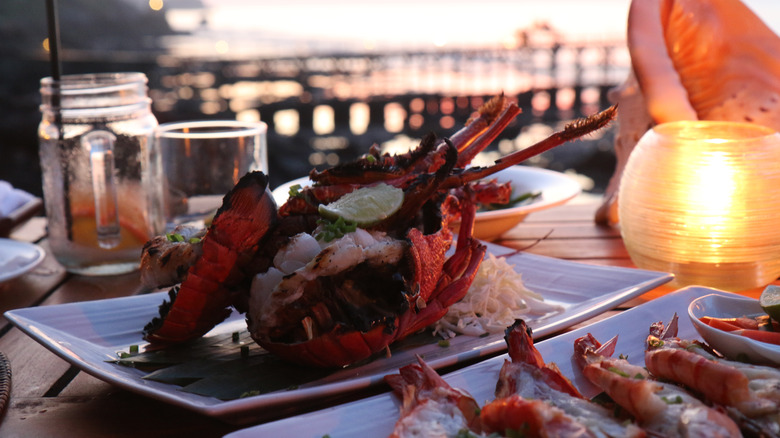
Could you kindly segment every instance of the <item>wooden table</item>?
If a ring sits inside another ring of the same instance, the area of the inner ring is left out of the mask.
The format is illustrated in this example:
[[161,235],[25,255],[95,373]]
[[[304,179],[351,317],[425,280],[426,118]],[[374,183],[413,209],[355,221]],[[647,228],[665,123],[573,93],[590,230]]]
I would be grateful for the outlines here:
[[[232,425],[117,388],[71,366],[3,319],[0,334],[0,350],[9,358],[13,374],[11,398],[0,426],[0,437],[77,437],[108,436],[125,437],[219,437],[246,426]],[[600,199],[584,196],[565,205],[531,215],[495,243],[514,248],[525,248],[530,253],[600,265],[633,267],[617,229],[594,225],[593,218]],[[43,263],[26,275],[0,284],[0,308],[2,312],[22,307],[43,306],[131,295],[140,293],[138,273],[112,277],[86,277],[68,274],[48,253]],[[37,243],[48,250],[44,218],[35,218],[10,235],[13,239]],[[582,324],[583,325],[672,291],[674,287],[665,285],[655,289],[613,310]],[[281,417],[355,399],[386,390],[378,388],[369,391],[317,402],[302,411],[273,413]],[[748,296],[757,297],[760,289],[745,291]]]

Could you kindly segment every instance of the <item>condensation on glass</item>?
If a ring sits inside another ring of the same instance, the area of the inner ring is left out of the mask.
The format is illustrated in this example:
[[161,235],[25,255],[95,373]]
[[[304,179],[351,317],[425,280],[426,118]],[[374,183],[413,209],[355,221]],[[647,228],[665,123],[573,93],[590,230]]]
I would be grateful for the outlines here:
[[51,250],[56,258],[68,271],[88,275],[108,275],[129,272],[138,268],[142,247],[147,240],[163,231],[161,160],[154,143],[154,130],[158,123],[151,111],[151,100],[148,96],[147,79],[143,73],[65,75],[59,82],[48,77],[41,80],[42,120],[39,126],[39,149],[43,180],[43,187]]

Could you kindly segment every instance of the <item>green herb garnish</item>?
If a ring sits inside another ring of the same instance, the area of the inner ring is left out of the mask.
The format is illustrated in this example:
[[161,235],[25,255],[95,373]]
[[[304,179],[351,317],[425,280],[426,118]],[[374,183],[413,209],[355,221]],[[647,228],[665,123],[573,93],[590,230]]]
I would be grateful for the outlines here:
[[182,242],[184,241],[184,237],[180,234],[176,233],[168,233],[167,232],[166,237],[169,242]]
[[[185,240],[184,236],[178,233],[166,233],[166,237],[169,242],[184,242]],[[201,240],[201,239],[197,237],[192,237],[187,240],[188,243],[192,244],[196,244],[202,241]]]
[[648,339],[648,345],[652,348],[659,348],[663,346],[665,342],[660,339],[656,338],[652,338]]
[[438,342],[438,346],[445,348],[450,346],[450,344],[449,340],[439,340]]
[[299,184],[294,184],[296,185],[293,185],[289,188],[288,193],[289,197],[298,197],[302,195],[301,191],[303,187]]
[[334,221],[330,221],[326,219],[319,219],[317,223],[322,226],[322,231],[315,236],[316,240],[321,240],[328,242],[341,237],[350,232],[354,232],[357,228],[356,223],[347,221],[340,217]]
[[515,207],[533,200],[541,196],[541,192],[526,192],[514,198],[511,198],[507,203],[503,204],[498,203],[480,204],[478,208],[480,212],[481,211],[489,211],[505,209]]
[[136,344],[132,344],[134,345],[130,345],[127,352],[122,351],[117,353],[118,357],[121,359],[126,359],[135,356],[139,354],[139,346]]
[[677,395],[676,397],[672,398],[668,398],[664,396],[661,397],[664,402],[670,405],[675,404],[682,404],[683,400],[681,396]]
[[630,377],[629,374],[626,373],[619,369],[615,367],[609,367],[608,370],[614,373],[624,377]]

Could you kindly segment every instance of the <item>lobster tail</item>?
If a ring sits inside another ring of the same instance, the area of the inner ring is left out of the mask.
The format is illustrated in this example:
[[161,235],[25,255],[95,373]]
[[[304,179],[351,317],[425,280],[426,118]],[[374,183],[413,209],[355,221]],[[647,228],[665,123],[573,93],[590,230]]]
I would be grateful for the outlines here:
[[160,316],[144,327],[144,338],[153,343],[177,343],[200,337],[229,316],[231,306],[236,298],[238,287],[247,277],[244,271],[266,236],[278,224],[276,205],[268,189],[268,177],[260,172],[252,172],[245,175],[224,198],[203,241],[203,255],[189,270],[183,283],[169,293],[171,300],[160,305]]

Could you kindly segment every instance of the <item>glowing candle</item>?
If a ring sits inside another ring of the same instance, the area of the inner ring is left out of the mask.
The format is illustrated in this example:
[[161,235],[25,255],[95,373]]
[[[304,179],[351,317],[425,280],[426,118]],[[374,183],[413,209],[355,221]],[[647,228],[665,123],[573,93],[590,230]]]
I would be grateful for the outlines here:
[[619,217],[622,237],[630,256],[637,267],[674,273],[677,286],[696,284],[731,290],[741,290],[765,285],[780,276],[780,134],[766,127],[743,123],[707,121],[671,122],[656,126],[643,136],[630,156],[620,187]]

